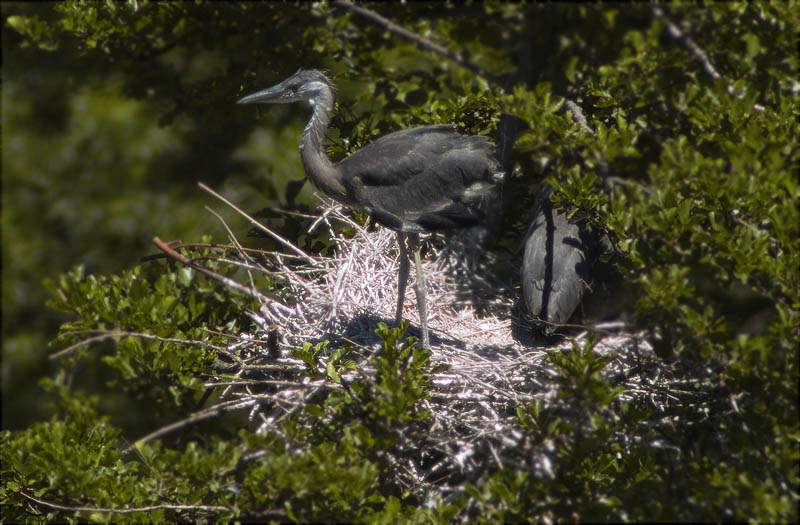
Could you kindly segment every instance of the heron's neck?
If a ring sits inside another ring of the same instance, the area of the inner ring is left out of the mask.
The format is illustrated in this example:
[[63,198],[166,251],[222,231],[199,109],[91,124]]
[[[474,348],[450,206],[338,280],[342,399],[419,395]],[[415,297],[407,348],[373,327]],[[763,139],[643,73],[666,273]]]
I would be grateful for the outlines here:
[[323,92],[317,97],[309,101],[313,109],[312,117],[303,132],[300,145],[301,157],[305,172],[314,185],[324,193],[340,202],[347,203],[346,192],[340,179],[339,170],[329,161],[322,144],[322,139],[330,121],[333,107],[333,94]]

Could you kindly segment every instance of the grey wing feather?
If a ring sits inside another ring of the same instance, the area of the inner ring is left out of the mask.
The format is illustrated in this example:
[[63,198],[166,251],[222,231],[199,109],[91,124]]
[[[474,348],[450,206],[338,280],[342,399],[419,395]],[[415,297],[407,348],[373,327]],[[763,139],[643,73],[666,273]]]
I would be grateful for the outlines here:
[[492,145],[485,137],[459,135],[449,126],[425,126],[392,133],[365,147],[339,163],[350,198],[387,227],[407,231],[425,231],[470,226],[482,222],[482,213],[478,206],[483,196],[492,191],[502,175],[502,170],[492,154]]

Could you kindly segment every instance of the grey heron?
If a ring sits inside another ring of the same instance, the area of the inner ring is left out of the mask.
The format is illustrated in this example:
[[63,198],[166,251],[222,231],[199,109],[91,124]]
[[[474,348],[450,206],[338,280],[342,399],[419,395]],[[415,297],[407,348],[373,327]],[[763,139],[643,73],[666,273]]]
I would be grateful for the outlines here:
[[613,250],[610,240],[584,224],[569,223],[565,212],[554,209],[549,197],[555,189],[546,183],[536,195],[532,222],[527,235],[521,274],[524,300],[529,311],[537,319],[546,335],[550,335],[562,324],[566,323],[577,309],[582,306],[584,321],[597,320],[618,313],[622,306],[621,279],[613,266],[600,260],[601,256]]
[[300,140],[300,155],[306,175],[317,188],[340,203],[365,212],[378,223],[397,232],[400,255],[397,304],[395,322],[400,323],[409,265],[407,249],[413,249],[416,268],[416,294],[424,347],[430,347],[428,328],[425,283],[421,267],[418,233],[477,226],[487,221],[487,202],[497,190],[503,176],[503,170],[494,155],[494,147],[486,137],[462,135],[448,125],[428,125],[394,132],[382,137],[335,164],[327,157],[322,141],[334,108],[335,88],[330,79],[319,70],[300,70],[279,84],[241,98],[238,104],[306,102],[313,111]]

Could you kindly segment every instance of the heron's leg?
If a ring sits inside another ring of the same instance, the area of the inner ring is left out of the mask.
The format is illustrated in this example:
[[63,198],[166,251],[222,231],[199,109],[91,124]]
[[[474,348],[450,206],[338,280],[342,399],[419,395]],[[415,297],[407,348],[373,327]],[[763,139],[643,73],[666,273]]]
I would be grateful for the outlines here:
[[425,348],[430,348],[429,333],[427,323],[426,286],[422,269],[420,257],[420,247],[417,234],[409,234],[410,241],[413,246],[416,269],[416,279],[415,288],[417,299],[417,304],[422,332],[422,343]]
[[397,240],[399,247],[400,258],[399,263],[398,290],[395,324],[399,324],[402,319],[404,297],[407,284],[409,269],[409,262],[406,248],[405,239],[406,235],[401,232],[397,232]]

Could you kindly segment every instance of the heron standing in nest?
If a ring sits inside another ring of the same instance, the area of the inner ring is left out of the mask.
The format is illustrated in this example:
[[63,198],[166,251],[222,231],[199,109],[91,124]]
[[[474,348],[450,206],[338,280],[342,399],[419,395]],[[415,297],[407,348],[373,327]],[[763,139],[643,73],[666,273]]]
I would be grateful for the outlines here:
[[378,223],[397,232],[400,255],[396,323],[400,323],[409,267],[407,249],[413,250],[417,274],[415,288],[424,347],[430,347],[427,319],[426,290],[420,259],[418,234],[478,226],[492,220],[486,203],[496,195],[503,177],[503,170],[494,155],[494,147],[486,137],[462,135],[448,125],[428,125],[394,132],[384,136],[335,164],[329,160],[322,143],[323,136],[330,122],[335,100],[335,89],[330,79],[319,70],[300,70],[279,84],[239,99],[238,104],[305,102],[311,106],[312,114],[300,140],[300,154],[306,175],[317,188],[340,203],[364,212]]

